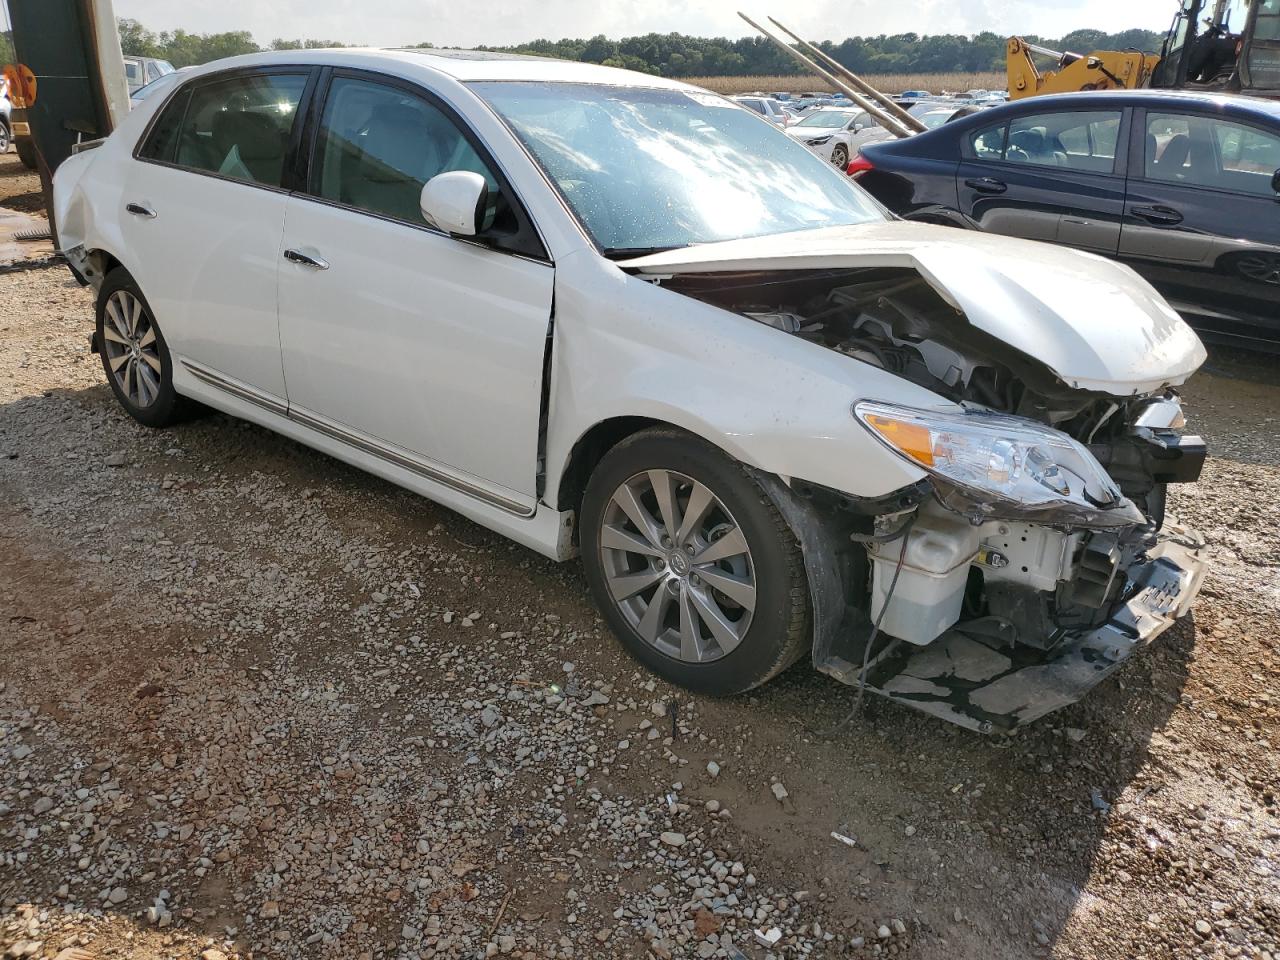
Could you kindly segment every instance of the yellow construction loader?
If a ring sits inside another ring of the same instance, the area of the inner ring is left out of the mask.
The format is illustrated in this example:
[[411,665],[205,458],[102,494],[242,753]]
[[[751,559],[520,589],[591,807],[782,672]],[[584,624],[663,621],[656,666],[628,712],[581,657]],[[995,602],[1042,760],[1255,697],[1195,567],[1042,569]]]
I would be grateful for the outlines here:
[[[1010,38],[1007,45],[1007,67],[1010,99],[1016,99],[1050,93],[1150,87],[1160,89],[1187,89],[1230,92],[1280,99],[1280,0],[1182,0],[1159,56],[1137,51],[1095,51],[1085,54],[1056,51],[1018,37]],[[1042,69],[1035,57],[1054,61],[1054,67]]]

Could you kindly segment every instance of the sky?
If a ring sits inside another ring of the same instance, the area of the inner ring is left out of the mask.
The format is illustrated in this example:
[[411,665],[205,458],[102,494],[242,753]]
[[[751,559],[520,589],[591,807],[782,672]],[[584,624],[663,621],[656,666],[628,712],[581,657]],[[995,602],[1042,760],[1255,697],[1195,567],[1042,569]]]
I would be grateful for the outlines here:
[[312,38],[375,46],[427,42],[440,46],[509,45],[536,38],[589,37],[600,33],[614,38],[651,32],[738,37],[754,32],[736,16],[740,8],[761,23],[767,15],[777,16],[792,29],[810,39],[841,39],[847,36],[905,32],[973,34],[987,29],[1002,35],[1031,34],[1053,38],[1075,29],[1094,28],[1112,32],[1138,27],[1164,32],[1177,6],[1173,0],[798,0],[548,0],[265,0],[114,0],[116,16],[134,18],[153,31],[180,29],[200,33],[248,29],[261,45],[277,38]]

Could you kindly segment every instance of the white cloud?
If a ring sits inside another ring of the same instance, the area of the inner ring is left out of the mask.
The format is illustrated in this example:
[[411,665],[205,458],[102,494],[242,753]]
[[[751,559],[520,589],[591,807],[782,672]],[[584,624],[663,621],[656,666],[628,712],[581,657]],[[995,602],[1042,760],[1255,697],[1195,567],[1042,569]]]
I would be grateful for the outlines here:
[[1055,0],[914,0],[894,3],[883,0],[634,0],[603,2],[599,0],[490,0],[459,3],[453,0],[208,0],[115,0],[116,15],[137,19],[152,30],[185,29],[194,33],[248,29],[261,44],[277,37],[326,39],[380,46],[427,41],[440,45],[509,44],[536,38],[586,37],[601,33],[614,37],[652,32],[739,36],[753,32],[735,13],[743,8],[758,21],[771,13],[805,36],[822,39],[885,33],[975,33],[987,29],[1003,35],[1025,33],[1054,37],[1077,28],[1093,27],[1111,32],[1136,27],[1162,31],[1171,18],[1172,0]]

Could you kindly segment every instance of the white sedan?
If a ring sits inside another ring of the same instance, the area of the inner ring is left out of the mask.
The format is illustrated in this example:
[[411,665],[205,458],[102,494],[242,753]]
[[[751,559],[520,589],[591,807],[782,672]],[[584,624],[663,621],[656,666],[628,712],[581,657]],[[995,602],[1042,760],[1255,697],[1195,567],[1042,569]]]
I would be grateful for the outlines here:
[[1067,249],[892,220],[854,183],[781,132],[720,97],[673,81],[585,64],[461,51],[344,51],[266,53],[197,67],[142,102],[101,145],[66,160],[53,184],[59,236],[76,277],[98,289],[94,345],[119,405],[140,423],[162,429],[208,406],[255,422],[424,495],[553,559],[581,556],[593,596],[624,646],[658,674],[698,691],[728,695],[761,684],[804,656],[831,676],[979,730],[1011,728],[1074,700],[1183,614],[1198,590],[1203,564],[1197,539],[1163,518],[1164,485],[1196,478],[1204,446],[1185,434],[1175,392],[1206,356],[1196,336],[1148,285],[1123,266]]
[[867,144],[891,138],[889,131],[879,125],[869,113],[855,108],[821,107],[807,113],[797,122],[787,128],[787,134],[841,170],[846,168],[851,157],[856,156],[861,148]]

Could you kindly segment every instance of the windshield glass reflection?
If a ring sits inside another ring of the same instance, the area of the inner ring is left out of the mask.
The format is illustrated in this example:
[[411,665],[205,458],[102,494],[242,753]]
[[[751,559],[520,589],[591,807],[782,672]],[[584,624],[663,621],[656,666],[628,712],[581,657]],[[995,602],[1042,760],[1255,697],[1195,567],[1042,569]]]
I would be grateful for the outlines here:
[[606,252],[642,251],[885,219],[874,203],[846,176],[759,117],[718,96],[684,91],[577,84],[483,82],[471,86],[494,107],[537,160],[597,244]]

